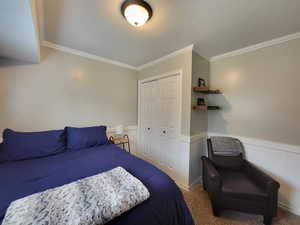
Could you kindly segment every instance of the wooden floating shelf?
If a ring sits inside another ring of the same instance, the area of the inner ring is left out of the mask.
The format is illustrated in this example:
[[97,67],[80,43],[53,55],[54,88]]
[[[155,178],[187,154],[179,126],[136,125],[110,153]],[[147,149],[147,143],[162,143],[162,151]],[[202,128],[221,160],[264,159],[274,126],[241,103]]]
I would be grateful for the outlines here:
[[207,87],[193,87],[193,91],[202,93],[207,94],[220,94],[223,93],[219,90],[211,90]]
[[205,105],[201,105],[199,106],[193,106],[193,110],[203,111],[212,110],[219,110],[222,108],[218,106],[209,106]]

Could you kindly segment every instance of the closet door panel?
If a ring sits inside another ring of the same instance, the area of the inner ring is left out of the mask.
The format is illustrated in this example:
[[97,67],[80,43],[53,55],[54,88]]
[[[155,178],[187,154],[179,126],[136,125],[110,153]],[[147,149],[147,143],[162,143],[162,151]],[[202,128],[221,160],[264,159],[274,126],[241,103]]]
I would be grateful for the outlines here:
[[159,109],[160,117],[159,115],[160,120],[159,131],[160,135],[159,142],[161,147],[160,149],[161,159],[161,163],[171,169],[175,167],[176,148],[178,148],[177,141],[179,134],[179,125],[180,121],[179,114],[179,109],[180,105],[179,98],[179,80],[178,76],[174,76],[160,80],[159,81]]
[[151,158],[152,158],[152,148],[151,144],[154,140],[153,134],[154,130],[154,125],[152,122],[154,118],[155,104],[155,96],[153,96],[154,90],[153,92],[154,87],[154,83],[144,83],[143,85],[142,83],[141,94],[141,145],[142,149],[141,153],[145,155],[146,157]]
[[172,76],[170,77],[142,84],[141,89],[140,108],[141,112],[140,122],[141,142],[142,152],[146,157],[167,168],[173,170],[177,166],[179,145],[178,139],[180,134],[180,87],[179,76]]
[[158,81],[152,81],[151,84],[152,84],[151,103],[151,110],[152,108],[151,115],[151,121],[149,121],[152,128],[151,137],[150,149],[151,155],[151,159],[159,163],[160,163],[161,154],[160,153],[160,147],[158,141],[159,132],[158,129],[160,121],[159,116],[159,98]]

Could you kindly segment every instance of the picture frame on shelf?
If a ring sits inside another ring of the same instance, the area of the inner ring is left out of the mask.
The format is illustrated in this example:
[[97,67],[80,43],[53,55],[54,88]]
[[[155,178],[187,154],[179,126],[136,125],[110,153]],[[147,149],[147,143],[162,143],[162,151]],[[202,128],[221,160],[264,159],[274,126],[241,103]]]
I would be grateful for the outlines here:
[[206,81],[204,79],[200,78],[198,80],[198,87],[206,87]]

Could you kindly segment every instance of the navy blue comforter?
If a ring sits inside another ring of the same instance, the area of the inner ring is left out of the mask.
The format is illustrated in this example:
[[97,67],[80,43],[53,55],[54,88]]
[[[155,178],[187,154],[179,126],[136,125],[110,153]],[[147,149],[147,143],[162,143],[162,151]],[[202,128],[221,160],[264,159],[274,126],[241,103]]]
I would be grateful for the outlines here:
[[194,225],[192,218],[180,191],[174,182],[164,173],[150,164],[128,153],[113,145],[103,145],[103,146],[80,150],[73,152],[67,152],[49,157],[10,163],[0,164],[0,224],[1,224],[7,208],[12,201],[29,195],[35,193],[66,184],[79,179],[90,176],[121,166],[143,182],[150,192],[151,197],[140,205],[109,222],[108,225]]

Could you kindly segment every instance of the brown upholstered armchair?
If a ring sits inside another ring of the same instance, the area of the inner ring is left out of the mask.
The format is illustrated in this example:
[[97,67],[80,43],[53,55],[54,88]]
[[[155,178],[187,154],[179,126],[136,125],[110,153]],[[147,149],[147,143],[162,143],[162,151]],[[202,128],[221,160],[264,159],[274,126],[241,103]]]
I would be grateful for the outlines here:
[[243,159],[243,146],[239,140],[237,139],[226,137],[212,137],[207,141],[208,147],[208,158],[203,156],[202,158],[203,164],[203,184],[204,188],[208,193],[212,203],[213,213],[215,216],[219,216],[220,211],[224,209],[241,211],[248,213],[259,214],[264,216],[264,224],[269,225],[272,223],[272,218],[277,215],[277,200],[279,185],[280,184],[258,169],[249,162]]

